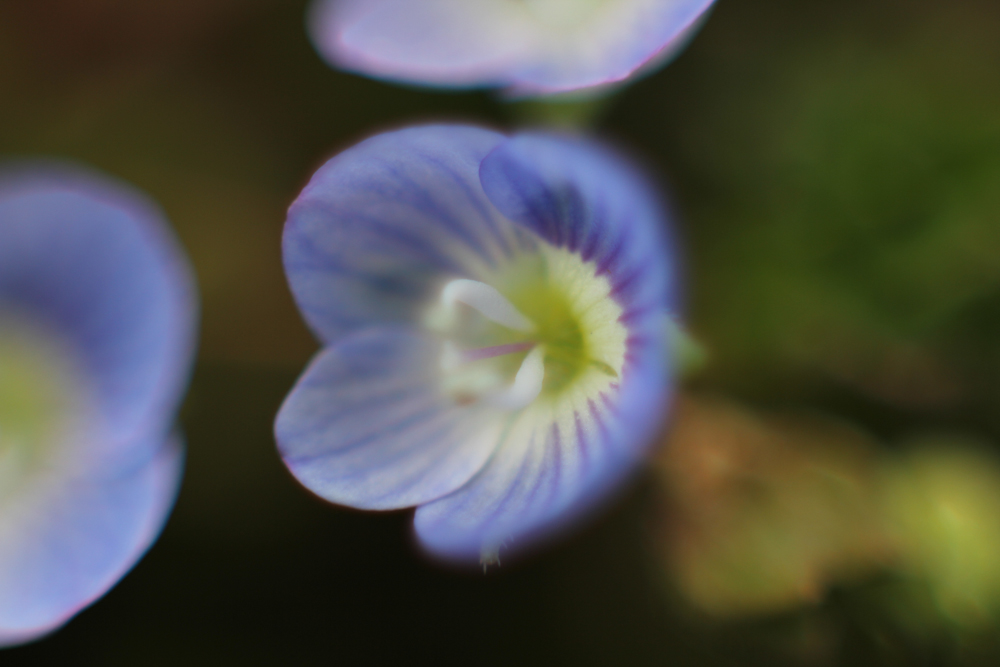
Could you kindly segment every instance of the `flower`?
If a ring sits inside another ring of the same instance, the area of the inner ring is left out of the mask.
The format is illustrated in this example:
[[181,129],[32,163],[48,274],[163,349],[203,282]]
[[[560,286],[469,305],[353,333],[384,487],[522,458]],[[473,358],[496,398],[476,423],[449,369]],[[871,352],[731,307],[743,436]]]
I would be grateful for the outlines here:
[[36,163],[0,171],[0,646],[29,641],[58,627],[103,594],[137,561],[159,532],[175,496],[181,473],[181,450],[169,430],[187,376],[193,349],[193,284],[181,252],[154,207],[128,188],[74,168]]
[[380,78],[434,86],[461,87],[505,87],[520,95],[539,95],[563,92],[621,81],[643,67],[661,64],[684,46],[713,0],[314,0],[308,22],[314,44],[322,56],[334,66]]
[[660,565],[670,578],[671,587],[701,612],[721,618],[748,617],[786,612],[817,604],[826,598],[828,590],[867,578],[892,565],[896,551],[879,510],[880,458],[876,442],[852,425],[818,413],[788,412],[761,413],[727,399],[686,393],[677,397],[668,443],[659,450],[652,466],[655,483],[661,491],[657,509],[659,529],[650,532]]
[[365,509],[417,508],[414,528],[425,549],[446,559],[496,561],[500,547],[514,539],[520,545],[552,533],[609,494],[635,466],[662,417],[667,392],[665,315],[672,305],[671,258],[664,238],[664,216],[640,175],[611,152],[585,141],[540,134],[503,135],[474,127],[438,125],[379,134],[338,155],[321,167],[290,209],[284,235],[284,260],[292,291],[306,319],[325,346],[298,381],[277,416],[276,435],[286,465],[305,486],[328,501]]

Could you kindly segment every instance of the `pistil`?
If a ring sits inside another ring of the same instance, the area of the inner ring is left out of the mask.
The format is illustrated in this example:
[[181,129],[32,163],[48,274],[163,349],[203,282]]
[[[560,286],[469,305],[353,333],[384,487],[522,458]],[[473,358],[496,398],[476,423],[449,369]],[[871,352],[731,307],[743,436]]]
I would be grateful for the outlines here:
[[545,354],[543,346],[536,346],[524,359],[511,385],[501,390],[488,393],[484,397],[491,405],[512,410],[517,410],[527,407],[537,398],[541,391],[543,385],[545,370],[544,362]]

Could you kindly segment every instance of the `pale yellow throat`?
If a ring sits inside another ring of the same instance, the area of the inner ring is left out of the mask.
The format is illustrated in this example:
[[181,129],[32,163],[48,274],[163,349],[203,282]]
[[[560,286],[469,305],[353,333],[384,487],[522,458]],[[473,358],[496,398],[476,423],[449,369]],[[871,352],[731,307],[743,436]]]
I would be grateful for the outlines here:
[[81,372],[66,344],[44,328],[6,310],[0,309],[0,502],[32,469],[45,465],[45,460],[54,454],[69,432],[78,427],[87,399]]
[[486,280],[455,279],[443,284],[439,300],[427,312],[424,325],[444,339],[440,363],[444,390],[460,404],[481,403],[515,411],[540,402],[553,402],[573,388],[589,387],[596,391],[620,377],[624,361],[627,332],[620,320],[622,309],[611,296],[611,286],[605,277],[596,275],[595,268],[567,250],[546,246],[537,253],[525,254]]

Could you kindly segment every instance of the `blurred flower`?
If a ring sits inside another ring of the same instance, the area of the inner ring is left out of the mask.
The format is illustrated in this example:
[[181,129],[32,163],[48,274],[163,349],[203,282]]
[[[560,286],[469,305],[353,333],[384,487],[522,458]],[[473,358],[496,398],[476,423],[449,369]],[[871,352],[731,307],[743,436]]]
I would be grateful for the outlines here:
[[314,43],[325,59],[335,66],[382,78],[434,86],[463,87],[502,87],[520,95],[549,94],[597,86],[623,80],[641,67],[663,63],[681,47],[713,0],[315,0],[310,11],[309,25]]
[[673,580],[687,599],[702,610],[720,616],[777,612],[820,601],[829,585],[880,569],[895,555],[880,519],[876,457],[870,442],[863,435],[836,422],[815,417],[763,417],[727,401],[686,396],[679,400],[667,448],[657,458],[659,478],[668,495],[668,523],[662,544]]
[[121,186],[79,171],[50,165],[29,165],[0,173],[0,645],[27,641],[54,629],[104,593],[136,562],[158,533],[172,503],[181,473],[181,451],[169,431],[187,375],[193,347],[193,286],[184,259],[157,212],[144,199]]
[[1000,616],[1000,460],[984,446],[954,437],[927,437],[905,444],[903,456],[879,455],[873,441],[847,426],[816,418],[763,416],[724,400],[684,395],[678,401],[668,442],[653,467],[665,495],[658,547],[674,585],[696,607],[715,616],[766,614],[797,609],[821,601],[828,587],[879,577],[874,596],[856,598],[878,603],[872,609],[915,638],[926,639],[943,627],[964,632],[995,628]]
[[991,626],[1000,618],[1000,460],[979,444],[952,437],[925,438],[911,445],[911,452],[902,460],[887,468],[885,487],[886,515],[900,549],[902,570],[928,586],[934,613],[959,627],[973,629]]
[[291,208],[284,238],[285,264],[292,290],[309,324],[326,346],[303,375],[278,414],[276,432],[284,460],[303,485],[332,502],[368,509],[416,507],[415,530],[426,549],[445,558],[494,561],[506,541],[528,542],[559,527],[618,485],[641,457],[665,406],[665,315],[672,302],[668,280],[672,262],[661,236],[662,214],[642,178],[610,152],[589,143],[540,134],[504,135],[466,126],[425,126],[374,136],[324,164]]

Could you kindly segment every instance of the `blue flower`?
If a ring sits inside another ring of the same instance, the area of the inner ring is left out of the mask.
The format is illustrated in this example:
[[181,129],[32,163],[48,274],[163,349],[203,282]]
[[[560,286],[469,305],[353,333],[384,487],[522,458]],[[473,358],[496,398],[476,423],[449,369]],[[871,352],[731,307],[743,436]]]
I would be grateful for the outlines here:
[[314,0],[308,21],[313,41],[322,56],[334,66],[381,78],[434,86],[465,87],[504,87],[519,95],[549,94],[596,86],[623,80],[641,68],[663,63],[684,44],[714,0]]
[[156,210],[130,189],[70,167],[36,164],[0,171],[0,646],[25,642],[55,629],[107,591],[133,565],[158,534],[175,496],[181,473],[181,451],[170,429],[188,375],[194,340],[194,288],[185,260]]
[[607,496],[635,467],[663,416],[667,388],[664,314],[672,307],[671,266],[660,207],[640,176],[610,151],[584,141],[541,134],[504,135],[466,126],[426,126],[377,135],[340,154],[321,167],[290,209],[284,235],[284,260],[292,290],[306,319],[325,346],[291,391],[277,418],[276,434],[285,463],[306,487],[331,502],[367,509],[416,507],[416,535],[430,552],[449,559],[494,561],[501,546],[514,540],[520,545],[552,533]]

